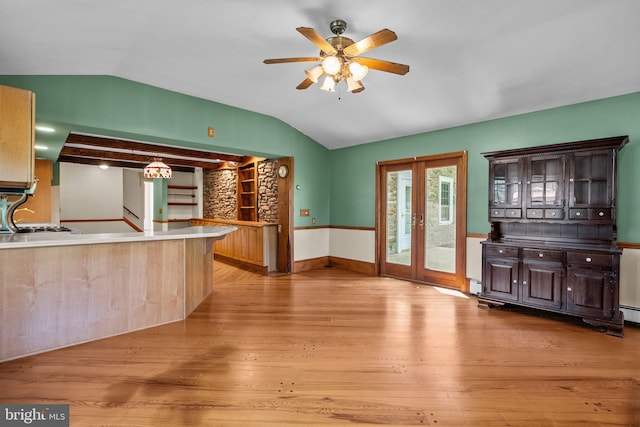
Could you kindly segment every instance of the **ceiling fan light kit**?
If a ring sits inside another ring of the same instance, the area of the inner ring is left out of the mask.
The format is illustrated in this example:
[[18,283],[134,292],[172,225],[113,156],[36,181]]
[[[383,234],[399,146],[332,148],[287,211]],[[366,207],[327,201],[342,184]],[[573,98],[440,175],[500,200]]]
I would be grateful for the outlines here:
[[357,93],[364,91],[363,80],[371,69],[403,75],[409,71],[410,66],[377,59],[360,57],[362,53],[396,40],[397,36],[393,31],[386,29],[381,30],[355,43],[350,39],[341,35],[347,28],[346,22],[342,20],[335,20],[330,23],[330,30],[336,35],[325,39],[312,28],[301,27],[296,30],[321,49],[318,57],[301,57],[268,59],[264,60],[265,64],[287,63],[294,62],[320,62],[312,68],[305,70],[306,79],[295,88],[302,90],[317,82],[324,74],[326,76],[320,89],[334,93],[337,84],[341,81],[346,82],[348,92]]

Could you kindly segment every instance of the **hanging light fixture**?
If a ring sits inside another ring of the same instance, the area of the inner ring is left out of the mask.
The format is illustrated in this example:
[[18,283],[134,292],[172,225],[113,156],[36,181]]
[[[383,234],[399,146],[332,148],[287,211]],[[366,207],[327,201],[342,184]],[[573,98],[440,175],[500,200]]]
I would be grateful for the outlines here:
[[332,78],[325,78],[320,88],[329,92],[335,92],[338,84],[344,80],[349,92],[354,93],[362,92],[365,88],[363,82],[370,68],[376,70],[402,75],[409,72],[410,66],[377,59],[361,57],[360,55],[374,48],[384,45],[397,39],[397,35],[392,31],[386,28],[370,35],[357,42],[343,35],[347,27],[347,23],[341,19],[336,19],[331,22],[329,26],[334,35],[325,39],[314,28],[302,27],[295,28],[298,32],[308,39],[320,49],[319,55],[312,57],[274,58],[264,60],[264,64],[273,64],[297,62],[316,62],[316,64],[305,71],[306,78],[295,89],[303,90],[318,82],[321,76],[325,75]]
[[166,164],[159,158],[154,158],[154,161],[147,165],[144,169],[144,178],[151,178],[149,179],[159,178],[170,179],[172,175],[172,171],[170,167]]

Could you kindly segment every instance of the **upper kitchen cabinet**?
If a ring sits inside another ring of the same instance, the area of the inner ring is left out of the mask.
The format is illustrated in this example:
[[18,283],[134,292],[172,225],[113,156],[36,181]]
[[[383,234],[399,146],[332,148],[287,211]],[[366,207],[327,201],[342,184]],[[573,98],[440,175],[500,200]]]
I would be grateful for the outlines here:
[[35,94],[30,91],[0,85],[0,188],[12,188],[23,189],[32,187],[34,179],[35,141]]

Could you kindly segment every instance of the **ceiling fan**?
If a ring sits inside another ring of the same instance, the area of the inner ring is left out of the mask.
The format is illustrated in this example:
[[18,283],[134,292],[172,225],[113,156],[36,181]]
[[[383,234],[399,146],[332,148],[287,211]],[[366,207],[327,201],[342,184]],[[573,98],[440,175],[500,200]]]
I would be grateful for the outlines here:
[[342,80],[346,82],[347,90],[353,93],[363,92],[364,88],[362,80],[367,74],[368,70],[371,69],[403,75],[409,72],[409,66],[402,64],[372,58],[362,57],[360,55],[372,49],[391,42],[397,39],[397,35],[389,29],[383,29],[357,42],[341,35],[347,29],[347,23],[343,20],[338,19],[330,22],[330,28],[334,36],[324,39],[314,28],[300,27],[295,29],[321,49],[319,56],[265,59],[264,64],[271,64],[301,62],[321,62],[315,66],[305,71],[307,77],[296,88],[300,90],[305,89],[316,83],[321,76],[326,75],[321,89],[334,93],[336,84]]

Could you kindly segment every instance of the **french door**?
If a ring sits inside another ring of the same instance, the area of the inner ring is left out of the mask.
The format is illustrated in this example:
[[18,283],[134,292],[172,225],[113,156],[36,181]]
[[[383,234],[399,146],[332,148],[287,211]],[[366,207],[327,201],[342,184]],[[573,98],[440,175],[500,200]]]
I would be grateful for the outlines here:
[[466,170],[467,160],[466,151],[440,155],[378,163],[377,171],[378,193],[377,225],[378,233],[378,255],[380,274],[423,282],[450,286],[465,290],[466,266]]

